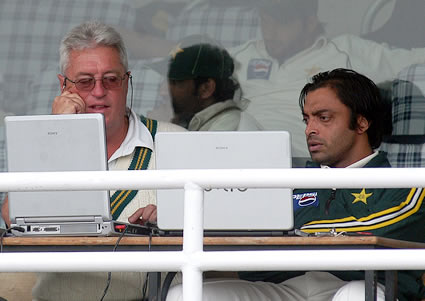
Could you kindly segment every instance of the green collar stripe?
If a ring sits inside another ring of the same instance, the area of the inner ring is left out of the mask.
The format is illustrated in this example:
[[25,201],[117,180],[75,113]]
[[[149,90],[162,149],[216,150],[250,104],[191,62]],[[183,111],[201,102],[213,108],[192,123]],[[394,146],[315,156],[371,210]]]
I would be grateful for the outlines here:
[[144,166],[146,162],[146,156],[148,156],[148,162],[146,163],[149,163],[150,156],[151,154],[151,150],[147,148],[137,147],[134,155],[131,162],[129,167],[128,170],[137,170],[146,169],[147,166]]
[[[116,220],[125,208],[131,201],[136,195],[138,191],[134,190],[118,190],[112,195],[111,200],[111,213],[114,220]],[[133,157],[128,170],[146,170],[149,164],[152,152],[152,150],[148,148],[142,147],[136,147]],[[143,124],[147,127],[151,134],[154,140],[157,129],[157,120],[148,119],[142,116],[141,115],[141,120]]]
[[143,116],[141,116],[141,122],[147,127],[150,132],[152,136],[153,140],[155,140],[155,135],[157,131],[157,121],[155,120],[150,119],[146,118]]
[[120,215],[129,202],[135,197],[138,192],[137,190],[127,190],[125,196],[127,197],[120,202],[117,205],[114,209],[115,209],[113,213],[111,211],[113,218],[113,220],[116,220]]
[[[151,153],[151,150],[147,148],[137,147],[134,155],[132,161],[128,170],[139,170],[146,169],[149,162],[150,157]],[[122,198],[126,198],[127,196],[127,190],[117,190],[111,198],[111,213],[113,214],[116,209],[116,205],[120,202]]]

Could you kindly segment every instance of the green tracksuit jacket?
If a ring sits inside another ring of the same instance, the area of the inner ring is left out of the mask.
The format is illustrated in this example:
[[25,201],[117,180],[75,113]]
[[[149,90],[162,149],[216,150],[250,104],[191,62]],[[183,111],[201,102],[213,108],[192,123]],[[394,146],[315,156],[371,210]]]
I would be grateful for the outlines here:
[[[425,190],[421,188],[403,189],[367,189],[296,189],[293,193],[295,216],[295,228],[307,232],[327,232],[334,229],[338,232],[369,232],[374,235],[390,238],[425,243],[425,207],[424,202]],[[425,290],[421,278],[423,271],[398,271],[398,295],[399,301],[420,299],[425,297]],[[260,280],[278,283],[300,274],[288,272],[244,272],[240,274],[241,278],[249,280]],[[366,174],[367,168],[380,167],[391,167],[384,153],[380,153],[364,166]],[[329,272],[346,281],[364,279],[364,273],[359,271],[350,272],[336,271]],[[384,275],[378,275],[379,281],[384,284]],[[308,167],[318,167],[320,166],[308,163]]]

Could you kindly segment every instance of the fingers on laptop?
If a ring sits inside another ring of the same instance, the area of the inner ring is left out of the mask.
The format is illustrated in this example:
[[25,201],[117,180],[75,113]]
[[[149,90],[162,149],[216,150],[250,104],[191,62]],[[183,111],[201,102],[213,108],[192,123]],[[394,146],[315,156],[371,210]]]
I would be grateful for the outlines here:
[[128,222],[135,224],[141,224],[143,225],[147,223],[147,222],[152,223],[156,223],[157,219],[157,209],[156,205],[150,204],[145,207],[141,208],[140,208],[128,218]]

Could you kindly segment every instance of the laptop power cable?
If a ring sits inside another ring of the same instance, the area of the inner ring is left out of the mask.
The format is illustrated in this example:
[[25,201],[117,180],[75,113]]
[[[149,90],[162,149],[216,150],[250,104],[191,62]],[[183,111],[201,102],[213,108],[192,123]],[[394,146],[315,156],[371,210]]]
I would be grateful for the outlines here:
[[[146,277],[143,285],[142,292],[142,301],[145,301],[148,286],[149,282],[149,273],[146,273]],[[152,240],[153,233],[152,231],[149,235],[148,252],[152,251],[151,250]]]
[[[110,272],[108,272],[107,283],[102,296],[100,300],[101,301],[103,301],[107,293],[111,283],[111,279],[112,273]],[[113,252],[115,252],[122,238],[123,238],[127,231],[127,225],[120,235],[117,240],[112,251]]]
[[25,232],[25,229],[22,227],[17,226],[13,226],[3,230],[3,231],[0,236],[0,253],[4,252],[3,251],[3,245],[4,237],[13,230],[21,232]]

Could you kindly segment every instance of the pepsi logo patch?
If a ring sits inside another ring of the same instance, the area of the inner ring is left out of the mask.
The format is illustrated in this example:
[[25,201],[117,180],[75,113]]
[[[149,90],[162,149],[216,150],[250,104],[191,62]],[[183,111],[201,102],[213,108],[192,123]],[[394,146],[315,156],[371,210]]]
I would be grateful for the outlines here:
[[267,59],[251,59],[249,62],[247,72],[247,78],[248,80],[253,79],[263,79],[268,80],[270,76],[272,65],[272,61]]
[[317,192],[308,192],[306,193],[294,194],[293,196],[293,200],[294,210],[296,210],[305,207],[311,206],[318,207],[319,203],[318,197],[317,196]]

